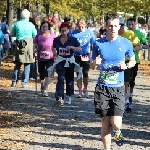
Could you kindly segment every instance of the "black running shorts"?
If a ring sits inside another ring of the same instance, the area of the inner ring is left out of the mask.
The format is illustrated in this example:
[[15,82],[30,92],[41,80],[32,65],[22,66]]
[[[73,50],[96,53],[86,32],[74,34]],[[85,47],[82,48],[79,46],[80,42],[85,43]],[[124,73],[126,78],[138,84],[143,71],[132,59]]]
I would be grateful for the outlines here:
[[125,103],[124,90],[125,92],[124,86],[120,87],[109,87],[101,85],[99,85],[97,84],[95,88],[94,98],[95,112],[96,114],[100,114],[101,117],[110,116],[123,116],[123,114],[125,107]]
[[[88,73],[90,68],[90,61],[82,61],[80,56],[74,56],[75,58],[75,62],[80,65],[81,68],[82,66],[83,77],[87,78],[88,77]],[[87,55],[88,55],[88,54],[87,53]]]
[[128,69],[124,70],[124,82],[130,82],[131,78],[131,69]]

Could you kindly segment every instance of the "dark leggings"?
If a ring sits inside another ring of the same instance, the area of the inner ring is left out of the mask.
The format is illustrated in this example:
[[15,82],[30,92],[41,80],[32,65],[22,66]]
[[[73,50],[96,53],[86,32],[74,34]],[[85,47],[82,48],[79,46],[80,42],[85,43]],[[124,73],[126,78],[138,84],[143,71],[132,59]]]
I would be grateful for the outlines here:
[[44,77],[48,77],[48,73],[47,69],[51,67],[53,64],[54,60],[52,59],[45,61],[38,61],[38,71],[40,75],[40,80],[44,80],[46,78]]
[[134,87],[135,85],[135,79],[137,75],[138,69],[138,64],[134,64],[136,65],[132,68],[131,69],[131,75],[132,73],[131,79],[129,83],[130,85],[130,87]]
[[70,64],[69,62],[69,67],[64,67],[64,66],[66,62],[64,61],[61,62],[56,65],[56,72],[58,75],[58,80],[56,86],[56,94],[55,92],[56,100],[60,99],[59,98],[59,97],[63,97],[61,98],[64,99],[64,84],[65,84],[64,80],[66,80],[66,95],[70,96],[73,95],[74,95],[74,64]]

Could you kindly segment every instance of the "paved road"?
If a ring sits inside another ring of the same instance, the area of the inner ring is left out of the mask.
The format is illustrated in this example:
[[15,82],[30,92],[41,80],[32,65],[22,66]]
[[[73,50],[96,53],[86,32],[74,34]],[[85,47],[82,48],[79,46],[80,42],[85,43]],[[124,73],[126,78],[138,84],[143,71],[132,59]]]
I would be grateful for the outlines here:
[[[5,94],[6,96],[2,101],[0,98],[1,114],[1,120],[5,118],[5,121],[1,121],[0,126],[0,150],[8,149],[15,150],[76,150],[80,149],[87,150],[101,150],[103,146],[101,141],[100,132],[101,126],[100,117],[94,113],[93,98],[93,92],[98,75],[98,71],[91,71],[90,76],[89,93],[90,97],[87,99],[84,98],[80,99],[74,98],[71,105],[66,105],[62,107],[58,107],[55,103],[54,95],[55,87],[55,81],[50,85],[49,92],[50,97],[46,98],[42,97],[40,92],[36,93],[35,90],[34,84],[29,85],[28,89],[14,88],[9,88],[6,90],[0,90],[0,96]],[[125,144],[121,148],[117,147],[113,140],[112,146],[113,150],[150,150],[150,91],[150,84],[145,76],[143,76],[141,70],[140,70],[138,75],[136,79],[136,85],[134,93],[134,98],[133,111],[126,116],[123,120],[123,127],[122,131],[125,137]],[[39,91],[39,84],[38,89]]]

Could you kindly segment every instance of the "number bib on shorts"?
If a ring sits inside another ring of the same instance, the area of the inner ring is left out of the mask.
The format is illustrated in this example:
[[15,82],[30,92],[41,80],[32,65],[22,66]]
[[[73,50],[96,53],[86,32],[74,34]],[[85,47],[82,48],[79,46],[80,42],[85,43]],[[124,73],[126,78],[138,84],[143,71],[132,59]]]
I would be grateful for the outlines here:
[[109,84],[117,84],[117,80],[119,75],[119,73],[117,73],[114,71],[108,71],[110,72],[105,71],[101,71],[100,74],[100,78],[101,82],[103,82]]
[[50,59],[50,52],[48,51],[41,51],[40,54],[40,58],[43,59]]
[[59,48],[59,55],[62,56],[70,55],[70,50],[68,50],[65,48]]

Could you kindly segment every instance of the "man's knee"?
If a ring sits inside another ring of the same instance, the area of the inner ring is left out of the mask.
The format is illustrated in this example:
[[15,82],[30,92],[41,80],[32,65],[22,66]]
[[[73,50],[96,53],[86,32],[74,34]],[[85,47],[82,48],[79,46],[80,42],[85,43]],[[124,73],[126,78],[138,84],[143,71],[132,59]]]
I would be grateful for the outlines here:
[[122,117],[120,116],[112,116],[111,121],[111,122],[113,129],[117,130],[121,128],[122,126]]

